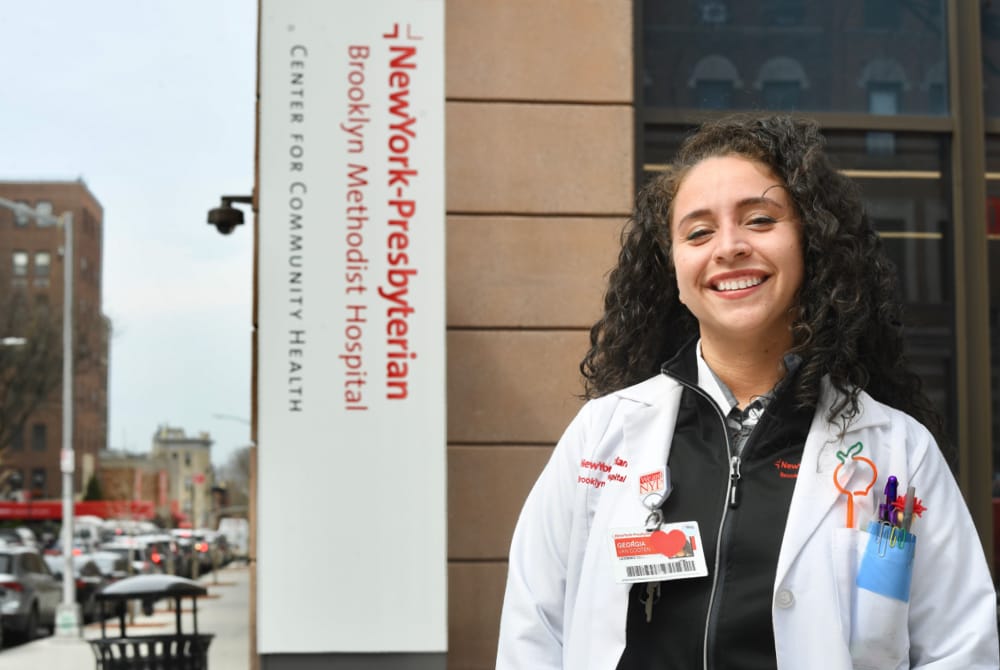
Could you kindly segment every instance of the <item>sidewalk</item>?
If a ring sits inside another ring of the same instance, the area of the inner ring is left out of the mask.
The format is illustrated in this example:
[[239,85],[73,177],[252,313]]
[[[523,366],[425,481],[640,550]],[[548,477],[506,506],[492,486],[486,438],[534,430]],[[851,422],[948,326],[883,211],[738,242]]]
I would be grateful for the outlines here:
[[[209,670],[246,670],[249,666],[249,571],[243,563],[235,563],[219,570],[217,577],[210,573],[199,580],[208,590],[208,596],[198,599],[198,631],[215,635],[209,649]],[[96,668],[96,660],[87,640],[101,637],[100,622],[88,624],[84,629],[83,639],[62,639],[51,636],[0,651],[0,670],[34,669],[41,670],[79,670]],[[157,603],[153,614],[147,617],[138,612],[133,625],[127,627],[127,636],[175,633],[175,614],[167,609],[168,601],[162,600]],[[193,632],[193,622],[190,610],[191,599],[187,598],[182,601],[182,628],[185,633]],[[105,621],[109,636],[118,636],[118,619],[112,618]]]

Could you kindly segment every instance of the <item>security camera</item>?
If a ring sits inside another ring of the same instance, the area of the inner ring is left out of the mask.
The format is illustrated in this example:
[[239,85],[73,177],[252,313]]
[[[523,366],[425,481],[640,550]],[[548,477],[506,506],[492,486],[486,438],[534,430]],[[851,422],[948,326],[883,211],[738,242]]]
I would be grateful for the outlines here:
[[244,224],[244,215],[242,211],[232,206],[234,202],[247,204],[252,203],[252,196],[222,196],[220,207],[209,210],[207,218],[208,223],[215,226],[220,234],[227,235],[233,232],[236,226]]
[[244,224],[244,216],[242,211],[233,207],[227,203],[223,206],[211,209],[208,214],[208,223],[216,226],[219,233],[226,235],[232,233],[236,226]]

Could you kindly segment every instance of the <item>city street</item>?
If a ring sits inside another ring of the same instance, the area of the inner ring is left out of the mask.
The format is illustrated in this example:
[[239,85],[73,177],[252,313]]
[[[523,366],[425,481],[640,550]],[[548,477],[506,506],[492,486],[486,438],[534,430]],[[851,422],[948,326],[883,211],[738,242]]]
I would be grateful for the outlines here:
[[[208,589],[208,596],[198,599],[198,632],[215,634],[209,649],[209,667],[213,670],[246,670],[249,666],[249,570],[244,563],[233,563],[215,573],[210,573],[198,580]],[[83,639],[62,639],[51,636],[0,650],[0,670],[31,668],[43,668],[47,670],[77,670],[96,667],[96,659],[87,641],[101,637],[100,623],[90,623],[84,629]],[[151,617],[137,613],[133,624],[127,627],[127,636],[171,634],[175,629],[175,617],[165,600],[157,603]],[[189,598],[183,601],[182,628],[185,633],[194,631]],[[108,619],[106,624],[109,635],[117,635],[118,623],[116,619]]]

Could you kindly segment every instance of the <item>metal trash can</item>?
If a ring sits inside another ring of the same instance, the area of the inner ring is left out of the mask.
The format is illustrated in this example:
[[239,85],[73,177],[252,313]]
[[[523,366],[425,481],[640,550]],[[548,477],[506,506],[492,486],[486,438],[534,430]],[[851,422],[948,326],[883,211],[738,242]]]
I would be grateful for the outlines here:
[[[207,595],[207,589],[197,582],[172,575],[155,574],[134,576],[120,580],[106,587],[96,596],[101,608],[101,638],[89,641],[97,660],[96,670],[205,670],[207,666],[207,653],[213,634],[199,634],[197,624],[197,597]],[[126,632],[126,601],[140,600],[145,613],[151,614],[155,601],[168,597],[174,600],[176,620],[176,634],[128,636]],[[106,607],[109,602],[116,607],[120,625],[120,636],[108,637],[105,622]],[[188,597],[192,598],[193,633],[183,633],[181,623],[181,600]]]

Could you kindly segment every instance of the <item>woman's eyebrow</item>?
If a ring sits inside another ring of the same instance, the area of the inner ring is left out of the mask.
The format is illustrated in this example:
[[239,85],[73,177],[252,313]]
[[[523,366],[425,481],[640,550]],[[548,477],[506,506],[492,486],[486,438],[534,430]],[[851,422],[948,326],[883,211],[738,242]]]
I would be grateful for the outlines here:
[[737,208],[741,208],[758,205],[769,205],[784,209],[785,209],[785,205],[771,198],[762,195],[757,197],[745,198],[737,202]]
[[[744,198],[738,201],[735,206],[739,209],[761,205],[767,205],[776,207],[782,209],[786,209],[785,205],[771,198],[762,195],[753,197]],[[707,208],[702,208],[691,211],[677,220],[677,227],[681,226],[690,219],[696,219],[711,214],[711,210]]]

